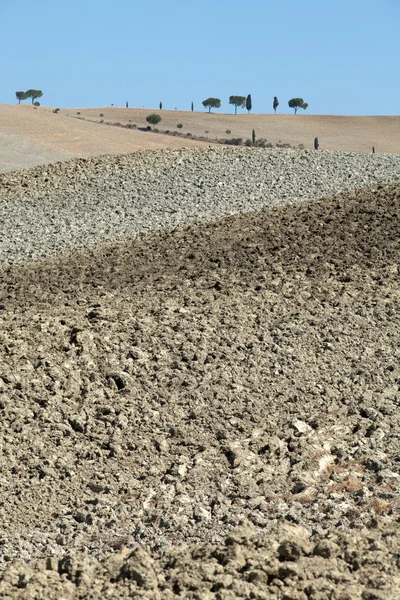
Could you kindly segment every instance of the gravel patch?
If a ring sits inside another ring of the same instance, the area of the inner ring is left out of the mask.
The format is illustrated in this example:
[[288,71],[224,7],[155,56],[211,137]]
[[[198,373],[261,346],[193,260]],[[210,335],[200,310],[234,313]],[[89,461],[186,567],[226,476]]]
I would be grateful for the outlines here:
[[6,174],[0,177],[0,263],[11,264],[77,250],[90,249],[100,244],[114,242],[164,228],[173,228],[196,222],[205,222],[229,215],[260,210],[271,205],[327,196],[337,193],[400,180],[400,155],[369,155],[323,151],[216,148],[205,149],[188,149],[138,152],[130,155],[107,156],[76,160]]

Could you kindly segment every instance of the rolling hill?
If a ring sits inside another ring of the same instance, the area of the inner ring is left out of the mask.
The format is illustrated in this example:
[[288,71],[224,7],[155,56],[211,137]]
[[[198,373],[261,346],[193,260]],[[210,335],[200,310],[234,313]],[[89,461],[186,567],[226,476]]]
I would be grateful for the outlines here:
[[[207,145],[231,137],[249,139],[254,128],[257,139],[263,138],[275,145],[280,143],[298,147],[312,148],[314,138],[318,136],[321,149],[358,152],[371,152],[374,145],[377,153],[400,153],[400,117],[348,117],[307,115],[227,114],[166,110],[109,107],[84,109],[62,109],[57,114],[49,107],[34,108],[29,105],[11,105],[1,104],[0,139],[0,172],[82,157],[133,152],[140,149],[176,148]],[[140,131],[147,125],[146,116],[152,112],[159,112],[162,117],[158,133]],[[182,133],[179,137],[163,134],[165,130]],[[132,125],[131,129],[110,126],[106,124]],[[207,141],[194,140],[188,134],[197,137],[206,137]],[[177,124],[183,124],[179,130]]]

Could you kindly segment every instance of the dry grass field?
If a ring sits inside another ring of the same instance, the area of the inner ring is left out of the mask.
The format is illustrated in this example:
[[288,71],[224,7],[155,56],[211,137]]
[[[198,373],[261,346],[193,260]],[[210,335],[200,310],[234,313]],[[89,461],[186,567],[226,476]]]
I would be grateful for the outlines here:
[[65,160],[75,157],[86,157],[95,155],[128,153],[143,149],[158,149],[167,147],[178,148],[194,145],[193,141],[120,128],[106,126],[68,117],[76,112],[63,110],[56,114],[49,108],[34,108],[28,105],[10,105],[0,104],[0,172],[23,168]]
[[[146,126],[146,116],[155,111],[163,118],[159,126],[160,131],[171,130],[185,134],[189,132],[195,136],[205,136],[213,140],[219,140],[231,137],[240,137],[244,140],[250,139],[254,128],[257,138],[264,138],[274,144],[279,142],[297,146],[302,143],[307,148],[312,148],[314,138],[318,136],[321,149],[345,151],[371,152],[373,145],[378,153],[400,153],[400,117],[348,117],[301,114],[280,115],[268,114],[220,114],[219,110],[214,113],[149,109],[106,108],[66,110],[60,112],[75,116],[79,116],[95,121],[119,122],[123,124],[133,123],[140,127]],[[177,124],[183,124],[182,130],[177,129]],[[227,134],[228,129],[231,133]]]
[[[214,142],[231,137],[249,139],[254,128],[257,138],[265,138],[274,145],[280,142],[296,147],[302,144],[307,148],[312,148],[314,137],[319,137],[320,149],[362,152],[371,152],[373,145],[378,153],[400,153],[400,117],[354,117],[320,116],[303,114],[293,115],[229,114],[167,110],[108,107],[85,109],[62,109],[56,115],[50,107],[40,107],[36,109],[29,105],[10,105],[0,104],[0,172],[79,157],[133,152],[140,149],[176,148],[210,143],[190,139],[186,134],[205,137]],[[162,117],[159,127],[161,133],[150,133],[138,130],[147,125],[146,116],[153,112],[160,112]],[[136,125],[137,129],[107,126],[105,122]],[[182,132],[182,138],[162,134],[166,130]],[[183,127],[179,130],[176,126],[181,123]]]

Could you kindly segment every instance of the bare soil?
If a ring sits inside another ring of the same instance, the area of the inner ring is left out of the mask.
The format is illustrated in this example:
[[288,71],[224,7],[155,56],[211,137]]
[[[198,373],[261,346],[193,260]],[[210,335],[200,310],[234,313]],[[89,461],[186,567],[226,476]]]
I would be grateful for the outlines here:
[[296,600],[396,600],[400,589],[400,360],[399,342],[400,328],[400,189],[399,185],[360,190],[348,195],[232,217],[211,224],[149,235],[135,241],[101,248],[93,252],[3,269],[0,273],[0,479],[1,556],[0,598],[180,598],[230,600],[241,598]]

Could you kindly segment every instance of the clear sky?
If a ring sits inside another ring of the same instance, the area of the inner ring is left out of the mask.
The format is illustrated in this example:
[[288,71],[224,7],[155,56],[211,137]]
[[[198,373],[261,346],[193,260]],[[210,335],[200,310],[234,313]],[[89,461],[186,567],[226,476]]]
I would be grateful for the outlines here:
[[0,0],[0,53],[1,57],[0,102],[15,103],[15,92],[31,88],[44,90],[41,104],[56,107],[124,106],[127,100],[130,107],[157,107],[161,100],[165,109],[189,109],[192,99],[196,110],[204,110],[200,102],[211,96],[222,99],[221,112],[233,112],[228,100],[230,95],[252,95],[254,113],[272,112],[273,97],[277,95],[280,105],[277,112],[292,112],[287,103],[290,98],[301,97],[309,104],[308,114],[371,115],[394,115],[400,113],[400,0],[274,0],[172,0],[166,1],[106,0]]

